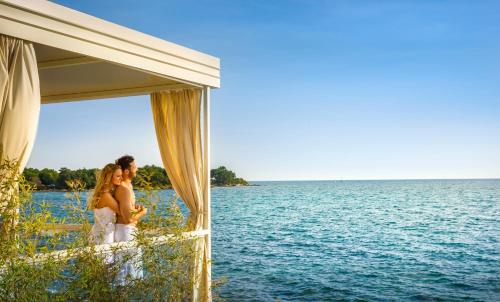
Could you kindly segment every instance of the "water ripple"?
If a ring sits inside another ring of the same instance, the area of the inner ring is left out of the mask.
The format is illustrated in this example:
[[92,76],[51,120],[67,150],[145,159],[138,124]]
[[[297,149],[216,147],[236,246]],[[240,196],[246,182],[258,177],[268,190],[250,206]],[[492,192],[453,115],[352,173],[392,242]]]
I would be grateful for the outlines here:
[[464,301],[469,300],[498,301],[500,296],[500,181],[496,180],[442,181],[359,181],[337,182],[265,182],[256,187],[216,188],[212,191],[213,203],[213,277],[226,276],[230,281],[222,287],[222,296],[230,301],[273,301],[278,298],[284,301],[332,301],[347,300],[392,301],[396,300],[425,301],[443,300]]

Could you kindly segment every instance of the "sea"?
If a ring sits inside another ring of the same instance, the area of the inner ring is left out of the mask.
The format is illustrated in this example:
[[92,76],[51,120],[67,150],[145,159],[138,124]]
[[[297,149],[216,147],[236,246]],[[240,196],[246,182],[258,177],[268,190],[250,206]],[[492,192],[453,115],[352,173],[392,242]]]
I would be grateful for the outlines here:
[[[220,283],[213,293],[226,301],[500,301],[500,179],[485,180],[398,180],[356,181],[300,181],[252,182],[252,186],[212,188],[212,278]],[[45,200],[56,215],[64,215],[61,205],[70,202],[63,192],[38,192],[33,195],[37,201]],[[161,192],[165,199],[173,195],[172,189]]]

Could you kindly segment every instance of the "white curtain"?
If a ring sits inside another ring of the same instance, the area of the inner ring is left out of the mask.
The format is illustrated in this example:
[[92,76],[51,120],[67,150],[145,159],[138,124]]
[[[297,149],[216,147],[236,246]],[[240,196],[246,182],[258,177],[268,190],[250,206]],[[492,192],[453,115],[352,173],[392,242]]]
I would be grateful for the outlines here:
[[[0,163],[7,161],[16,161],[20,172],[22,172],[27,162],[33,146],[38,123],[40,108],[40,86],[35,51],[32,43],[0,34]],[[17,221],[18,209],[13,197],[16,197],[17,186],[2,189],[4,196],[0,191],[0,240],[4,240],[6,235],[12,236]],[[12,177],[8,168],[0,172],[0,184],[3,188],[3,181]]]
[[36,134],[39,117],[40,107],[40,85],[35,51],[32,43],[4,35],[0,35],[0,161],[9,160],[19,160],[20,172],[24,169],[32,149]]
[[[178,90],[154,93],[151,96],[151,103],[157,138],[163,164],[174,189],[190,210],[189,225],[192,230],[202,230],[204,223],[204,206],[208,197],[208,169],[202,145],[201,112],[201,90],[195,89]],[[193,301],[211,301],[208,262],[208,243],[204,236],[195,242],[194,278]]]

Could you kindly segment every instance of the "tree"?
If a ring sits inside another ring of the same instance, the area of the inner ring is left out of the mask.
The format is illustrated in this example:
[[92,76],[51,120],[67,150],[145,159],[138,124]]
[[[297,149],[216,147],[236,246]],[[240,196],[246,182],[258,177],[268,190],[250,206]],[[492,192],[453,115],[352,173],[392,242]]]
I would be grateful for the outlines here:
[[71,172],[71,179],[77,179],[85,183],[85,188],[90,189],[95,187],[96,183],[96,175],[97,169],[87,169],[83,168],[85,169],[79,169]]
[[221,166],[216,169],[212,169],[211,172],[211,182],[216,185],[233,185],[234,181],[236,177],[235,173],[231,171],[226,169],[226,167],[222,166]]
[[247,181],[241,178],[235,178],[233,182],[234,185],[242,185],[246,186],[249,185]]
[[59,176],[56,182],[56,188],[59,189],[67,189],[68,187],[66,183],[66,181],[75,179],[73,175],[73,171],[65,167],[63,167],[59,169]]
[[23,172],[23,175],[24,177],[30,184],[35,185],[38,187],[42,186],[42,182],[40,180],[39,175],[40,171],[38,169],[34,168],[25,168]]
[[[61,190],[69,189],[66,182],[70,180],[79,180],[85,183],[85,189],[91,189],[95,187],[96,183],[96,174],[99,169],[88,169],[84,168],[73,170],[63,167],[57,171],[53,169],[45,168],[41,170],[30,168],[26,168],[23,173],[26,180],[40,188],[53,188]],[[164,168],[152,165],[147,165],[138,169],[138,176],[147,176],[148,182],[155,188],[171,188],[171,183]],[[221,186],[244,185],[248,185],[248,182],[241,178],[237,178],[235,173],[222,165],[216,169],[211,169],[211,184]],[[134,178],[134,185],[139,185],[140,181],[140,177]]]
[[59,176],[59,174],[56,170],[45,168],[41,170],[39,174],[39,178],[41,182],[44,186],[53,187],[55,186]]
[[[171,185],[170,181],[164,168],[152,165],[147,165],[138,169],[138,175],[146,175],[151,178],[149,180],[154,187],[165,188],[169,188]],[[134,184],[137,185],[138,178],[137,180],[136,178]]]

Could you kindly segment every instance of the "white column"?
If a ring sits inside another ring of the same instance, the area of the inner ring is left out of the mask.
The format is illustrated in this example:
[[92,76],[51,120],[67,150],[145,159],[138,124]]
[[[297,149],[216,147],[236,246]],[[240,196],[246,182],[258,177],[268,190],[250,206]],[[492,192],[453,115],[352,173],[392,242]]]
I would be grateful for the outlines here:
[[205,86],[203,95],[204,117],[204,162],[206,166],[206,170],[208,174],[206,181],[207,181],[207,189],[205,194],[207,194],[204,199],[205,200],[204,209],[204,223],[203,228],[209,231],[205,238],[206,242],[207,250],[207,277],[206,275],[208,295],[207,301],[212,301],[211,281],[211,204],[210,159],[210,87]]

